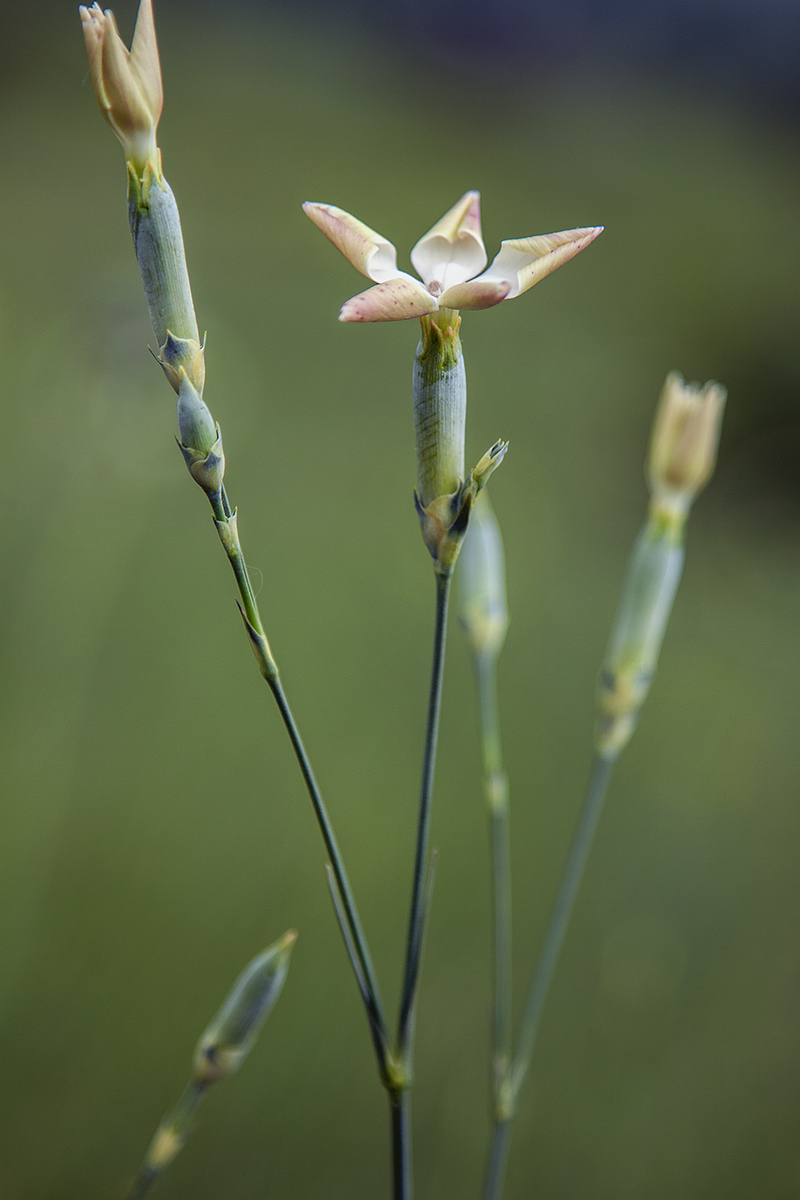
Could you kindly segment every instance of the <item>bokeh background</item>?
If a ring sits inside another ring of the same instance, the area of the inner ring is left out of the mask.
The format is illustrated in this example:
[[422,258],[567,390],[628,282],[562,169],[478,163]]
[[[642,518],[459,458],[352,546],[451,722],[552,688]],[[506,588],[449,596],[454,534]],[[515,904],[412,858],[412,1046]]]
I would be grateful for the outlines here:
[[[305,198],[349,208],[397,243],[401,254],[468,188],[480,187],[489,256],[503,238],[603,222],[607,232],[583,255],[516,302],[464,318],[472,462],[500,435],[512,448],[490,488],[506,539],[512,624],[500,669],[505,745],[512,786],[518,1003],[546,922],[589,768],[594,685],[625,561],[645,508],[642,463],[653,406],[667,371],[726,383],[730,396],[717,475],[691,517],[687,566],[654,688],[638,732],[617,771],[552,994],[513,1146],[507,1200],[782,1199],[800,1195],[798,840],[800,423],[798,419],[798,10],[794,3],[696,0],[255,5],[157,4],[167,100],[160,135],[166,173],[179,199],[200,325],[208,331],[208,400],[225,433],[229,485],[271,640],[337,826],[390,1008],[396,1003],[408,896],[432,626],[433,582],[411,503],[414,467],[409,387],[414,325],[341,327],[335,316],[360,279],[300,213]],[[252,664],[205,499],[191,483],[174,444],[171,394],[145,347],[152,342],[126,226],[122,153],[94,106],[75,7],[45,2],[26,14],[4,1],[0,80],[0,378],[2,390],[0,1013],[3,1028],[0,1193],[4,1200],[114,1200],[184,1082],[195,1040],[245,961],[291,925],[301,931],[284,995],[242,1073],[208,1097],[197,1133],[159,1186],[166,1200],[381,1197],[388,1194],[388,1122],[361,1010],[329,906],[320,840],[276,711]],[[477,1198],[488,1129],[488,866],[469,661],[453,621],[433,827],[440,863],[420,1003],[414,1112],[419,1197]],[[120,29],[130,37],[135,5],[119,0]]]

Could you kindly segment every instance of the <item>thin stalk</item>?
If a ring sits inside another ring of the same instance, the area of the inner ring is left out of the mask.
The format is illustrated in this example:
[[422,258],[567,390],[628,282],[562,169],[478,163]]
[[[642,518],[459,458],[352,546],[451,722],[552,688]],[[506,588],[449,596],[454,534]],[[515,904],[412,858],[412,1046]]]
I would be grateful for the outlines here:
[[[287,732],[314,810],[330,862],[337,889],[365,984],[368,998],[367,1011],[371,1026],[378,1035],[374,1040],[382,1079],[386,1079],[389,1071],[388,1054],[388,1034],[377,980],[343,860],[323,798],[269,649],[247,569],[238,539],[238,532],[231,538],[221,538],[235,576],[251,641],[259,643],[256,656],[262,669],[262,673],[271,690]],[[219,495],[209,497],[217,524],[229,528],[233,513],[222,489]]]
[[[368,1014],[386,1039],[386,1028],[377,981],[365,937],[363,932],[349,881],[328,814],[303,743],[283,689],[280,677],[268,681],[286,729],[310,798],[330,861],[339,894],[370,997],[371,1006]],[[382,1068],[386,1065],[381,1061]]]
[[506,1115],[496,1122],[485,1200],[498,1200],[502,1192],[509,1143],[520,1088],[529,1068],[542,1015],[599,819],[614,764],[615,758],[598,755],[595,759],[584,805],[543,949],[533,979],[521,1027],[517,1050],[509,1072]]
[[512,935],[512,910],[508,781],[503,769],[496,673],[497,654],[493,652],[484,652],[475,656],[485,792],[489,807],[492,853],[493,930],[494,948],[493,1056],[496,1102],[500,1100],[499,1091],[507,1073],[511,1057]]
[[411,1200],[412,1190],[410,1123],[410,1094],[407,1088],[390,1093],[392,1135],[393,1177],[393,1200]]
[[436,574],[436,616],[433,653],[419,809],[418,829],[403,988],[398,1029],[398,1055],[410,1062],[413,1052],[413,1021],[425,920],[425,903],[431,804],[435,768],[445,653],[446,629],[450,582],[450,576]]
[[495,1123],[493,1140],[485,1194],[486,1200],[498,1200],[502,1193],[505,1178],[512,1127],[513,1117],[502,1119],[497,1119]]

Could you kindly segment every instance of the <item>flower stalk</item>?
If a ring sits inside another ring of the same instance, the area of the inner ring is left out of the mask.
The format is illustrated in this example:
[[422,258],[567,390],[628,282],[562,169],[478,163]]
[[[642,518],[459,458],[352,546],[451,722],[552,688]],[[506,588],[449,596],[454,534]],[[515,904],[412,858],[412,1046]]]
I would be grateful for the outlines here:
[[508,626],[504,556],[500,529],[486,492],[481,492],[475,504],[459,560],[458,576],[461,624],[471,649],[477,688],[484,789],[490,824],[494,954],[493,1043],[492,1056],[495,1092],[494,1101],[494,1123],[504,1120],[506,1084],[512,1051],[511,1001],[512,995],[512,912],[509,789],[503,761],[497,688],[497,664]]
[[599,713],[595,742],[596,751],[587,792],[545,940],[533,977],[512,1062],[501,1091],[487,1173],[485,1200],[499,1200],[502,1193],[511,1134],[521,1088],[529,1071],[542,1016],[599,820],[616,760],[630,738],[651,685],[683,565],[683,535],[689,508],[713,472],[726,390],[716,383],[685,385],[678,373],[671,373],[663,387],[654,422],[646,471],[651,495],[646,523],[633,547],[598,684]]
[[266,1019],[280,996],[288,970],[290,956],[297,934],[290,930],[248,964],[235,982],[218,1012],[199,1040],[194,1055],[192,1076],[174,1109],[161,1121],[126,1200],[141,1200],[181,1150],[194,1127],[194,1116],[209,1087],[237,1071],[251,1050]]
[[653,680],[666,628],[683,568],[685,523],[692,503],[713,473],[726,394],[720,384],[686,385],[675,371],[667,377],[655,415],[647,465],[647,478],[651,495],[647,518],[630,555],[613,627],[598,679],[596,749],[602,757],[615,759],[630,739]]
[[[336,909],[342,913],[354,955],[354,968],[365,1003],[381,1074],[385,1079],[391,1072],[389,1041],[376,977],[344,864],[321,793],[287,699],[264,629],[240,543],[237,514],[228,501],[224,486],[225,461],[220,431],[204,400],[205,369],[204,344],[200,342],[176,201],[164,177],[155,136],[162,105],[161,75],[150,0],[142,0],[130,52],[120,38],[113,15],[95,5],[80,10],[92,81],[99,106],[124,148],[127,169],[129,221],[148,308],[159,351],[157,359],[177,397],[178,444],[190,474],[206,494],[212,508],[216,529],[233,571],[239,593],[241,615],[259,670],[271,689],[306,786],[330,861],[336,893]],[[177,1120],[181,1130],[200,1096],[186,1092]],[[159,1154],[165,1154],[176,1138],[162,1131]]]

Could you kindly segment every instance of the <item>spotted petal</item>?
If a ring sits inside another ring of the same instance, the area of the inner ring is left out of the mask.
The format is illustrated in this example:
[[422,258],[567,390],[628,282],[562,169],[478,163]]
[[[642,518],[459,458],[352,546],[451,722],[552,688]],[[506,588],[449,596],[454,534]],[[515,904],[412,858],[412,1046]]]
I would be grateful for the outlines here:
[[465,194],[415,246],[411,253],[412,264],[427,286],[439,284],[441,291],[470,279],[485,267],[487,258],[481,234],[479,202],[479,192],[472,191]]
[[477,310],[489,308],[498,304],[508,296],[510,285],[506,282],[500,282],[476,280],[472,280],[450,287],[439,299],[440,307],[468,310]]
[[500,251],[490,266],[475,282],[506,282],[509,286],[507,299],[519,295],[572,258],[595,239],[604,230],[602,226],[576,229],[522,239],[502,241]]
[[409,275],[403,275],[377,285],[347,301],[340,312],[339,320],[349,322],[370,322],[407,319],[422,316],[437,310],[438,302],[422,284]]
[[377,283],[383,282],[401,275],[396,266],[396,250],[393,244],[349,213],[335,206],[310,202],[305,202],[302,207],[311,219],[357,270]]

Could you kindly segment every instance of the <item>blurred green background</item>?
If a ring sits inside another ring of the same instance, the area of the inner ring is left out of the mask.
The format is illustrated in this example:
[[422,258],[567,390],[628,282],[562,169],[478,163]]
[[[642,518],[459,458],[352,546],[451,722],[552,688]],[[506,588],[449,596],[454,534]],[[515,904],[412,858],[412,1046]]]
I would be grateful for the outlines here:
[[[397,242],[403,268],[412,243],[468,188],[480,188],[489,257],[504,238],[603,222],[607,231],[585,254],[513,304],[465,317],[462,333],[470,387],[468,460],[504,436],[512,447],[490,490],[506,539],[512,624],[501,667],[504,738],[512,789],[519,1004],[570,840],[590,762],[594,683],[628,550],[644,513],[643,456],[654,403],[667,371],[725,382],[730,394],[717,475],[690,520],[687,566],[651,699],[613,784],[546,1015],[512,1150],[507,1200],[793,1197],[800,1195],[797,727],[799,674],[798,127],[791,112],[703,85],[702,73],[608,71],[600,58],[579,71],[491,70],[442,57],[419,28],[420,55],[323,6],[315,10],[191,9],[163,0],[157,10],[167,99],[159,140],[181,210],[200,327],[208,330],[206,397],[225,434],[229,486],[271,641],[337,827],[390,1008],[396,1003],[409,888],[432,628],[433,580],[411,503],[414,469],[410,385],[415,325],[339,326],[335,316],[361,280],[300,212],[305,198],[342,205]],[[0,1182],[2,1200],[114,1200],[185,1081],[194,1042],[245,961],[291,925],[301,931],[285,992],[243,1072],[209,1097],[196,1134],[159,1187],[166,1200],[381,1197],[388,1194],[388,1121],[362,1013],[329,906],[321,843],[277,713],[252,664],[205,499],[191,483],[175,446],[172,396],[145,347],[152,343],[125,218],[123,154],[94,106],[75,8],[47,3],[21,23],[9,5],[0,115],[0,366],[3,443],[0,916],[3,1061]],[[439,865],[419,1016],[414,1116],[419,1197],[476,1198],[488,1131],[489,902],[486,837],[469,660],[453,621],[433,822]],[[122,33],[131,36],[134,4],[118,4]]]

